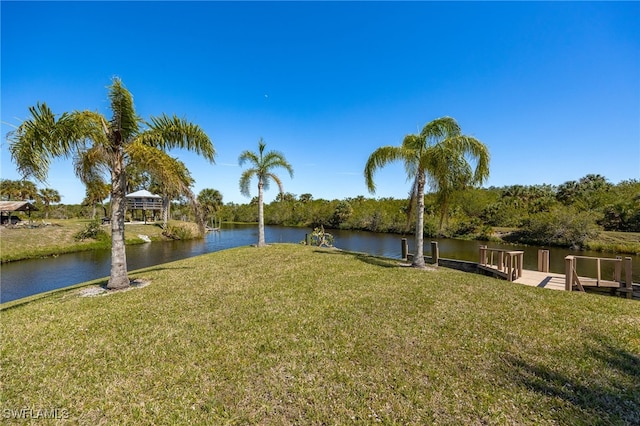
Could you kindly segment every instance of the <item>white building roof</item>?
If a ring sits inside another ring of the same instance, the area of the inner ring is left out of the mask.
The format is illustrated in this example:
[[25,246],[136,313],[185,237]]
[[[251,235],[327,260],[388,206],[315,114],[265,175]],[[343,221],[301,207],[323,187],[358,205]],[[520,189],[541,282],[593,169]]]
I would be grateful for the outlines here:
[[125,197],[128,198],[158,198],[158,199],[162,198],[161,196],[153,194],[146,190],[140,190],[126,195]]

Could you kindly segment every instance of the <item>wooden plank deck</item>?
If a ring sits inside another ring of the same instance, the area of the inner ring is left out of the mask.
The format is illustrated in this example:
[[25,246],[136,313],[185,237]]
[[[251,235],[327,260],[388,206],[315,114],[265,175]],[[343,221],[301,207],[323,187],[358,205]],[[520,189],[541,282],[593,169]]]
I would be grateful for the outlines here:
[[[534,287],[556,290],[565,291],[565,275],[563,274],[548,272],[541,272],[529,270],[523,270],[523,276],[512,282]],[[628,291],[624,287],[620,287],[618,282],[600,280],[600,285],[596,287],[596,280],[591,278],[579,277],[585,288],[594,290],[607,291],[607,289],[615,289],[624,295]],[[640,286],[634,284],[631,298],[636,299],[640,299]]]
[[547,272],[541,272],[523,269],[522,276],[514,281],[516,283],[534,287],[537,287],[555,290],[565,290],[565,275],[563,274]]

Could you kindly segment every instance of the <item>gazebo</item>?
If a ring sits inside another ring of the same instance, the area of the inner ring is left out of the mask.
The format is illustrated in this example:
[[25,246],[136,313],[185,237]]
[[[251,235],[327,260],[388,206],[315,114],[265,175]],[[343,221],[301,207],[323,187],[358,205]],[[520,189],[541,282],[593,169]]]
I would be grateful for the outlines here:
[[2,224],[6,223],[11,224],[12,220],[11,213],[17,211],[26,211],[30,219],[31,211],[37,211],[38,209],[32,204],[26,201],[0,201],[0,220]]
[[[161,212],[163,207],[162,198],[161,196],[153,194],[146,190],[140,190],[126,195],[126,208],[131,211],[132,220],[137,217],[139,220],[143,220],[146,224],[147,218],[147,211],[152,211],[152,220],[156,221],[156,214]],[[136,216],[136,212],[140,212],[141,216]]]

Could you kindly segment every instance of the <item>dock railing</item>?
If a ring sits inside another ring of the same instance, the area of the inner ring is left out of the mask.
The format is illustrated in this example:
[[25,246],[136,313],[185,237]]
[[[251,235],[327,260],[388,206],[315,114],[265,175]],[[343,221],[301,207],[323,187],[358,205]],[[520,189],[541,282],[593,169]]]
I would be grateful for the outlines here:
[[524,251],[518,251],[499,249],[489,248],[483,245],[484,246],[480,246],[480,258],[479,267],[496,272],[509,281],[514,281],[521,277],[522,277],[523,265],[523,259]]
[[[592,287],[600,287],[617,288],[622,291],[626,292],[627,298],[633,298],[632,265],[632,260],[629,256],[623,259],[619,256],[615,258],[605,258],[582,256],[574,256],[570,255],[565,257],[565,291],[572,291],[575,286],[578,290],[583,291],[585,286]],[[596,262],[596,278],[579,277],[577,273],[577,265],[579,260],[581,261]],[[602,263],[614,263],[614,270],[612,280],[606,280],[602,278]],[[625,273],[625,278],[623,282],[622,278],[622,272],[623,268]]]

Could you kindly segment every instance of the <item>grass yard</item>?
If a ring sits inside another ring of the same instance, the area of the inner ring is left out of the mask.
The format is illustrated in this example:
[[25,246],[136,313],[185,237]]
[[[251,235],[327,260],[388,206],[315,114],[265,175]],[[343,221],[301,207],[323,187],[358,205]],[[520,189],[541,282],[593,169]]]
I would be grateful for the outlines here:
[[425,271],[397,265],[397,261],[334,250],[284,244],[264,248],[244,247],[209,254],[133,272],[130,277],[151,280],[147,287],[95,297],[80,297],[78,288],[5,305],[0,313],[2,332],[0,413],[6,414],[22,408],[60,410],[73,424],[374,424],[432,424],[617,425],[640,424],[640,305],[634,300],[532,288],[477,275],[444,269]]

